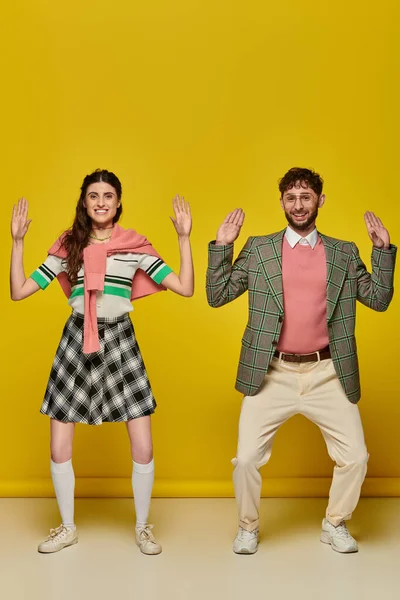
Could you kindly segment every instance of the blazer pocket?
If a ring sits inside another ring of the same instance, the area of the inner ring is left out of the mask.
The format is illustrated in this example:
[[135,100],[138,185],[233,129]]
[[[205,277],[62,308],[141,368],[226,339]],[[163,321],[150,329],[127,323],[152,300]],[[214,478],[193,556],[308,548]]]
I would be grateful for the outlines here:
[[248,332],[246,331],[241,341],[243,347],[249,348],[252,346],[253,338],[253,334],[250,332]]

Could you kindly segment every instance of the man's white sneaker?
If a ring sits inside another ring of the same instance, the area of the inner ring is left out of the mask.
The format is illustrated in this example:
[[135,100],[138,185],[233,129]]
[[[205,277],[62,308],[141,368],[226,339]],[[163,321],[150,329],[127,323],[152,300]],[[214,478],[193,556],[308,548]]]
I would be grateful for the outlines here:
[[57,552],[65,548],[78,542],[78,537],[76,529],[72,529],[64,526],[65,525],[61,525],[55,529],[51,529],[49,535],[43,542],[39,544],[38,549],[39,553],[50,553]]
[[160,544],[156,541],[152,533],[153,525],[144,525],[146,526],[136,528],[136,542],[139,547],[141,552],[148,555],[156,555],[162,553],[162,548]]
[[233,551],[237,554],[253,554],[257,552],[259,539],[259,532],[258,528],[250,532],[246,530],[239,526],[239,530],[233,544]]
[[345,521],[342,521],[337,527],[333,526],[325,517],[322,522],[322,530],[320,539],[322,543],[330,544],[333,550],[342,553],[353,553],[358,551],[358,545],[356,540],[352,537],[347,528]]

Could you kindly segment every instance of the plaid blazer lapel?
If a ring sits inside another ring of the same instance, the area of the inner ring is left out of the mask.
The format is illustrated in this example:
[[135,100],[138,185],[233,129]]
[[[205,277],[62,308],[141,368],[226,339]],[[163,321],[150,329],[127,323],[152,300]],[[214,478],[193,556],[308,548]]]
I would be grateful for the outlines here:
[[339,240],[320,234],[325,249],[327,268],[327,323],[331,319],[337,304],[340,294],[348,270],[348,266],[350,259],[349,255],[341,250],[339,246]]
[[285,229],[271,237],[265,238],[261,238],[262,241],[255,247],[255,253],[262,272],[269,286],[272,295],[282,315],[284,311],[283,300],[282,271],[282,242],[285,231]]

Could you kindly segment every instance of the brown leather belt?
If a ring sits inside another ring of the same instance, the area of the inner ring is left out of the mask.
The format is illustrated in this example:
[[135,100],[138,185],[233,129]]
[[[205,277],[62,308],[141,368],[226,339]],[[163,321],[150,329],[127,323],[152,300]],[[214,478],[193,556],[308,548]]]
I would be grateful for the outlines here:
[[303,354],[281,353],[275,350],[274,356],[278,358],[281,357],[282,360],[286,362],[302,363],[307,362],[318,362],[318,352],[319,354],[319,360],[324,360],[332,357],[331,356],[329,346],[327,346],[320,351],[314,353],[308,354]]

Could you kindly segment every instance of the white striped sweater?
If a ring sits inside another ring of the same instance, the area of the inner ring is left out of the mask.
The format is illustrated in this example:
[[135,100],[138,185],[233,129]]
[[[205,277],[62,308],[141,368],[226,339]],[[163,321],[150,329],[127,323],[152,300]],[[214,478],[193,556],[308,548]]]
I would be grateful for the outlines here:
[[[133,310],[130,298],[133,279],[137,269],[141,269],[157,283],[161,284],[164,279],[173,270],[159,258],[145,254],[123,253],[111,255],[107,257],[104,291],[96,293],[97,316],[101,318],[108,317],[119,317]],[[30,276],[44,291],[57,275],[66,270],[66,264],[64,259],[49,254],[44,263],[37,268]],[[84,315],[84,272],[83,267],[79,270],[77,282],[72,288],[71,294],[68,303],[74,311]]]

